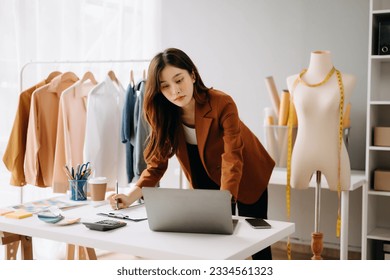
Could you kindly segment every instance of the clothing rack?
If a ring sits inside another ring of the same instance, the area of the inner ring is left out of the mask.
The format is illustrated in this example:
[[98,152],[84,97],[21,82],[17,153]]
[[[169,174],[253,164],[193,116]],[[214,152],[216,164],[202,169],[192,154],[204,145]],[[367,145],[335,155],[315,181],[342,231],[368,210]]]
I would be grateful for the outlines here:
[[23,90],[24,72],[27,67],[33,65],[43,65],[48,64],[46,65],[52,64],[54,65],[59,64],[57,65],[66,64],[110,64],[131,63],[146,63],[150,62],[150,59],[128,59],[126,60],[69,60],[37,61],[31,61],[24,64],[21,68],[19,78],[20,76],[20,91],[22,91]]
[[[146,63],[150,62],[150,59],[126,59],[122,60],[61,60],[35,61],[31,61],[24,64],[21,68],[19,75],[19,80],[20,92],[22,92],[24,87],[23,83],[25,78],[25,72],[26,68],[32,65],[37,65],[35,66],[44,65],[54,65],[87,64],[112,64],[135,63]],[[20,204],[24,203],[23,202],[23,188],[20,188]]]

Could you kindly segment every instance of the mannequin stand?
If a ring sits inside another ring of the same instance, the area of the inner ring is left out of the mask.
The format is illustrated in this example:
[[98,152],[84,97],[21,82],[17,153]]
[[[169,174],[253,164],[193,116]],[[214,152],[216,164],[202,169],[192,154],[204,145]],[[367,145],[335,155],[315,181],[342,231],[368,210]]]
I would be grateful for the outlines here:
[[310,259],[315,260],[322,260],[321,254],[323,249],[323,234],[320,232],[313,232],[312,235],[312,239],[311,246],[313,254],[312,258]]
[[323,249],[323,235],[320,231],[319,233],[320,215],[320,204],[321,182],[321,173],[320,171],[316,171],[316,179],[315,200],[315,230],[312,234],[312,239],[311,246],[313,254],[312,258],[310,259],[315,260],[322,260],[321,254]]

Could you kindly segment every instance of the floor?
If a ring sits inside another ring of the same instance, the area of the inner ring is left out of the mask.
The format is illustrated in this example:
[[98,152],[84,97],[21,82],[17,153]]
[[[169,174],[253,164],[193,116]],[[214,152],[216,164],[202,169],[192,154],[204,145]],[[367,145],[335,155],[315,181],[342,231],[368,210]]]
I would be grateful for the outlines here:
[[[292,260],[311,260],[313,254],[310,245],[291,244],[292,251],[291,256]],[[275,260],[287,260],[286,242],[278,242],[271,246],[272,250],[273,258]],[[321,254],[322,260],[338,260],[340,257],[340,253],[338,249],[324,248]],[[353,252],[349,251],[348,254],[348,260],[360,260],[361,256],[360,252]]]

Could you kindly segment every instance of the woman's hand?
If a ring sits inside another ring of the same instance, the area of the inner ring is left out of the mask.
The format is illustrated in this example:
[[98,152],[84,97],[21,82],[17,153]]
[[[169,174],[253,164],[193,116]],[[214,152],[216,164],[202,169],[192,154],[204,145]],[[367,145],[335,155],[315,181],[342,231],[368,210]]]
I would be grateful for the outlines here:
[[114,210],[126,208],[130,206],[132,202],[131,200],[130,202],[130,197],[124,194],[113,194],[108,197],[111,206]]
[[126,208],[128,207],[137,200],[142,197],[142,192],[141,188],[136,185],[131,187],[129,192],[128,195],[124,194],[113,194],[108,197],[111,206],[113,210]]

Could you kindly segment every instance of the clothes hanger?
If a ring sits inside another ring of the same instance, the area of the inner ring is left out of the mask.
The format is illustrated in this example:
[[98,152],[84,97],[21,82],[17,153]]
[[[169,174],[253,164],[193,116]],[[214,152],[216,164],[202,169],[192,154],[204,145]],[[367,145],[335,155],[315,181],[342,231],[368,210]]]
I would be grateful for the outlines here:
[[133,88],[135,86],[134,75],[133,70],[130,70],[130,82]]
[[119,84],[119,82],[115,74],[111,69],[108,73],[108,75],[112,81],[117,82],[115,83]]
[[98,83],[95,78],[92,72],[88,71],[86,71],[81,80],[81,83],[86,82],[84,81],[89,80],[93,83],[92,84],[96,85]]
[[75,73],[71,72],[66,72],[61,75],[61,80],[71,80],[75,81],[79,80],[79,79]]
[[54,71],[50,73],[46,79],[45,78],[46,83],[50,83],[51,80],[57,76],[63,73],[60,72],[58,71]]

